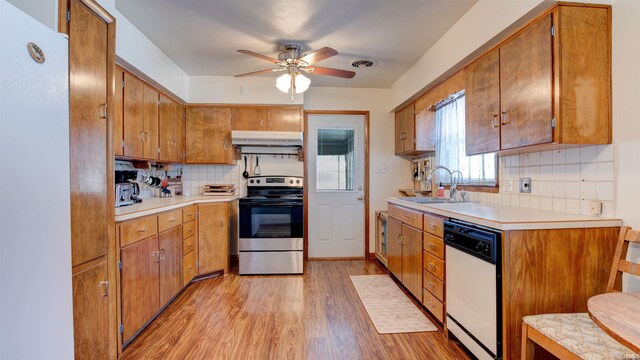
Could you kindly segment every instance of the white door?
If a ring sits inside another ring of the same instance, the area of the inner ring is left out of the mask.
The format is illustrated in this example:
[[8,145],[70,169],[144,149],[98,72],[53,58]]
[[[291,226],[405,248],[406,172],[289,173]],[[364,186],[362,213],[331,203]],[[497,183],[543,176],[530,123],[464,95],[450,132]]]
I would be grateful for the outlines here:
[[331,258],[364,257],[364,212],[365,130],[365,115],[345,115],[335,114],[327,115],[315,114],[308,116],[308,178],[307,182],[308,202],[308,250],[309,258]]

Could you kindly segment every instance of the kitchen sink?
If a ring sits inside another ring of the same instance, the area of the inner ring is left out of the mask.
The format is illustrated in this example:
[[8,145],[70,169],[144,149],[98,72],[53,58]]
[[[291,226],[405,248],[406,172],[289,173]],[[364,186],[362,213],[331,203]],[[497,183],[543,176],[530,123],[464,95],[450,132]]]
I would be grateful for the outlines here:
[[399,198],[399,200],[406,201],[418,204],[426,204],[445,203],[450,203],[451,201],[450,199],[434,197],[402,197],[404,198]]

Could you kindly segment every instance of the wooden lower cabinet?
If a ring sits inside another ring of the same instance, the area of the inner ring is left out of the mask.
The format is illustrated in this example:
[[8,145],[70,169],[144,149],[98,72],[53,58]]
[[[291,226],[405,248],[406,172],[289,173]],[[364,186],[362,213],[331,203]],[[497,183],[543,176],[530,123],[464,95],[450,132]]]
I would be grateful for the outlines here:
[[[417,299],[422,300],[422,274],[423,270],[422,265],[422,231],[406,224],[391,216],[395,215],[401,217],[405,217],[402,213],[404,209],[396,206],[395,211],[389,211],[388,230],[388,269]],[[413,212],[412,210],[406,210]]]
[[402,281],[407,288],[416,298],[420,299],[422,295],[422,274],[423,270],[422,263],[422,231],[403,224],[402,231],[403,235],[402,252],[402,272],[403,276]]
[[166,304],[183,288],[183,273],[182,238],[182,226],[178,226],[159,234],[159,274],[160,280],[159,282],[160,304]]
[[228,248],[229,238],[229,203],[225,202],[218,203],[200,204],[198,211],[199,220],[198,229],[198,275],[206,274],[221,270],[228,274],[229,268]]
[[122,322],[123,327],[122,336],[123,342],[127,342],[144,325],[157,313],[160,307],[159,278],[159,260],[158,237],[154,236],[121,248],[121,257],[122,265],[121,276]]
[[183,256],[183,285],[186,286],[198,273],[196,265],[196,259],[197,251],[191,251]]
[[72,276],[73,292],[74,334],[74,350],[76,359],[103,359],[110,352],[109,321],[109,301],[107,279],[107,259]]

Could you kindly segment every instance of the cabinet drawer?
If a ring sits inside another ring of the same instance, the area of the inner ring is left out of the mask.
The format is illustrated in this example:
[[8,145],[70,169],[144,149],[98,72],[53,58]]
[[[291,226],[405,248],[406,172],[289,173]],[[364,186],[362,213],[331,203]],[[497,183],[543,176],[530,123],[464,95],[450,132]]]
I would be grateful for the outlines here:
[[434,235],[443,238],[443,225],[444,219],[441,217],[429,214],[424,214],[424,230]]
[[423,291],[423,303],[427,308],[434,316],[438,321],[443,322],[444,311],[444,307],[442,302],[438,300],[435,296],[428,291]]
[[193,220],[196,218],[196,206],[189,206],[182,209],[183,211],[183,223]]
[[182,209],[165,212],[158,215],[158,232],[162,232],[173,227],[180,225],[182,222]]
[[196,237],[194,235],[183,240],[183,247],[182,252],[184,256],[195,249],[195,241]]
[[194,235],[195,233],[195,221],[192,221],[184,223],[183,228],[183,239],[185,239]]
[[424,253],[423,251],[424,261],[423,265],[425,270],[436,276],[440,280],[444,281],[444,261],[439,259],[433,255],[425,251]]
[[424,271],[423,282],[423,287],[441,301],[444,301],[444,283],[428,271]]
[[149,216],[133,220],[120,224],[120,246],[123,247],[127,245],[151,236],[157,234],[157,220],[156,216]]
[[442,238],[434,236],[428,233],[424,233],[424,240],[423,245],[425,250],[441,259],[444,259],[444,242]]
[[422,218],[423,214],[422,212],[405,208],[392,204],[388,204],[388,216],[392,217],[408,225],[418,229],[422,230],[423,222]]
[[196,261],[196,253],[194,250],[183,256],[183,285],[187,285],[197,274]]

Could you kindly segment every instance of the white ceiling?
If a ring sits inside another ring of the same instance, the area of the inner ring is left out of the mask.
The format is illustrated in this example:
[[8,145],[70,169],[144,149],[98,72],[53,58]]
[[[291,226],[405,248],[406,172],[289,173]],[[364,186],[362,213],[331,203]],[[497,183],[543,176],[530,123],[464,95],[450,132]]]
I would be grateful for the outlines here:
[[[180,0],[116,0],[116,8],[190,76],[227,76],[275,67],[268,62],[237,53],[236,49],[246,49],[277,58],[279,44],[294,42],[301,45],[304,51],[311,51],[326,46],[336,49],[340,54],[317,65],[357,71],[354,79],[344,79],[310,74],[313,86],[330,86],[388,88],[446,32],[477,0]],[[349,65],[353,59],[372,58],[378,63],[374,68],[356,69]],[[275,73],[260,76],[277,77]]]

